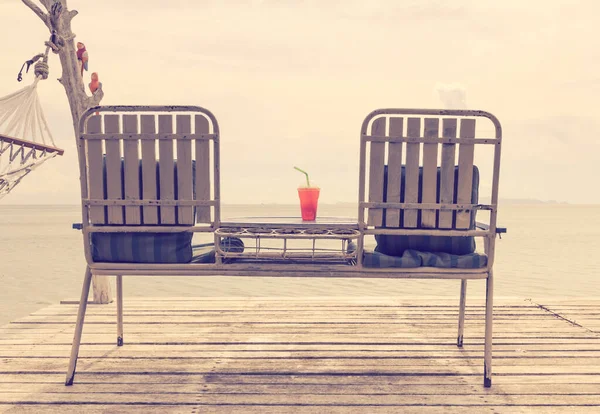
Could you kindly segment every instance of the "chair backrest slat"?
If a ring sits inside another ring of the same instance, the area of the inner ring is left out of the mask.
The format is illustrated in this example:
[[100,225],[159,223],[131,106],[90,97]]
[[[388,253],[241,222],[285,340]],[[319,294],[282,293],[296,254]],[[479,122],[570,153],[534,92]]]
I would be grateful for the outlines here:
[[[458,166],[457,204],[472,203],[473,178],[474,144],[460,143],[459,147]],[[461,119],[459,138],[475,138],[475,119]],[[455,227],[458,229],[468,229],[471,224],[471,211],[458,211],[456,214],[456,223]]]
[[[119,200],[123,199],[121,173],[121,153],[120,148],[121,140],[115,139],[105,139],[106,153],[106,197],[109,199]],[[105,115],[104,120],[105,134],[120,134],[120,121],[118,115]],[[123,224],[123,206],[108,206],[108,224]]]
[[[437,167],[438,143],[424,143],[423,148],[422,190],[422,203],[436,203],[437,189]],[[439,133],[439,122],[438,118],[425,118],[424,123],[424,136],[427,138],[437,138]],[[436,224],[437,210],[423,210],[421,213],[421,227],[426,228],[435,228]]]
[[[407,143],[406,148],[405,182],[404,193],[404,203],[418,203],[419,167],[420,143]],[[409,117],[407,123],[407,134],[408,138],[418,138],[422,135],[420,133],[421,125],[421,118]],[[411,228],[416,228],[418,221],[418,210],[414,209],[406,209],[404,212],[404,227]]]
[[[455,144],[449,143],[443,143],[442,148],[440,183],[440,203],[451,204],[454,202],[454,186],[455,154]],[[456,138],[457,122],[456,118],[446,118],[442,120],[443,138]],[[439,228],[444,229],[451,229],[453,226],[453,211],[439,211]]]
[[[179,137],[177,140],[177,200],[193,200],[193,178],[192,155],[192,139],[180,137],[187,134],[191,134],[191,115],[176,115],[176,132]],[[192,225],[194,221],[193,206],[187,207],[178,207],[177,216],[178,224]]]
[[[196,174],[195,182],[196,190],[196,197],[198,200],[207,201],[211,200],[211,189],[210,182],[211,178],[210,167],[210,141],[202,139],[195,140]],[[201,115],[195,115],[195,130],[196,134],[208,134],[210,131],[209,122],[207,118]],[[209,206],[198,206],[196,210],[196,221],[199,223],[211,223],[211,210]]]
[[[88,140],[85,145],[87,161],[87,174],[88,180],[87,184],[88,188],[89,198],[99,200],[104,199],[104,178],[103,155],[103,140]],[[89,219],[92,224],[105,224],[105,206],[90,206],[89,211]],[[99,115],[93,115],[87,120],[86,127],[87,134],[97,134],[102,133],[102,117]]]
[[[135,138],[125,138],[123,143],[124,149],[124,185],[125,199],[136,200],[140,199],[140,193],[139,150],[139,140]],[[141,224],[141,214],[140,207],[134,206],[127,206],[125,209],[125,224]],[[138,119],[137,115],[123,115],[123,133],[138,134]]]
[[[142,199],[149,200],[156,200],[158,197],[158,187],[156,167],[157,163],[156,154],[156,140],[142,140],[141,145],[143,163],[142,164]],[[159,207],[151,206],[145,206],[142,208],[143,216],[143,223],[147,225],[154,225],[159,223]],[[144,114],[140,116],[141,124],[141,134],[156,134],[156,119],[154,115],[148,115]]]
[[[175,200],[174,173],[174,156],[173,141],[169,139],[159,139],[159,192],[160,200]],[[159,135],[169,134],[173,134],[173,118],[171,114],[167,115],[160,114],[158,118],[158,129]],[[176,220],[175,207],[167,206],[160,207],[160,223],[164,225],[176,224]]]
[[[385,142],[373,142],[371,145],[370,170],[370,175],[369,202],[383,202],[384,172]],[[369,224],[377,227],[382,226],[383,220],[383,210],[380,208],[371,208],[369,212],[368,220]],[[372,135],[384,137],[386,134],[386,118],[379,118],[374,121],[372,127]]]
[[[401,188],[402,158],[402,143],[394,142],[388,143],[388,159],[387,182],[386,202],[399,203],[401,199]],[[401,136],[403,133],[403,118],[399,117],[391,117],[389,121],[389,136]],[[400,225],[400,209],[392,209],[386,209],[386,226],[397,227]]]

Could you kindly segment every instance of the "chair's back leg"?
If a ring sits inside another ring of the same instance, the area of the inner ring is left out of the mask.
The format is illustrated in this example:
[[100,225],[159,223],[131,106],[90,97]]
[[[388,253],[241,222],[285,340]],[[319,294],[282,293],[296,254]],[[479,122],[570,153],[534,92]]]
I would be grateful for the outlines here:
[[117,346],[123,346],[123,295],[122,276],[117,274],[116,279],[117,301]]
[[457,339],[457,346],[462,349],[463,344],[464,326],[465,314],[466,300],[467,280],[462,278],[461,283],[461,287],[459,309],[458,334]]
[[82,332],[87,304],[92,275],[90,268],[88,266],[86,270],[80,299],[76,324],[68,369],[65,384],[67,386],[72,385],[74,378]]

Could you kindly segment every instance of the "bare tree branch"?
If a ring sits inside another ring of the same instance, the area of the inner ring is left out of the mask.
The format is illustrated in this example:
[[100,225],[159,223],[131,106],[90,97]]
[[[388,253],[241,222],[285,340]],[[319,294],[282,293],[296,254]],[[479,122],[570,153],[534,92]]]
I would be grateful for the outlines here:
[[50,8],[55,1],[53,0],[40,0],[41,3],[45,6],[48,11],[50,10]]
[[78,11],[76,10],[71,10],[68,12],[67,21],[70,22],[77,14],[78,16]]
[[47,27],[51,30],[51,28],[49,20],[48,15],[41,10],[37,5],[32,2],[32,0],[22,0],[23,3],[28,7],[45,23]]

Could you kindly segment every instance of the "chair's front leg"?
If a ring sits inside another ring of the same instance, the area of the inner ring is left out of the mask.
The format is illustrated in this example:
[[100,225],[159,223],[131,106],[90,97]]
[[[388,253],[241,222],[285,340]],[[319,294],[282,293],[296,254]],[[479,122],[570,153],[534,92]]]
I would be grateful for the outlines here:
[[493,316],[493,271],[490,269],[488,276],[486,286],[486,301],[485,324],[485,333],[484,356],[484,387],[489,388],[492,384],[492,338]]
[[70,358],[65,384],[67,386],[72,385],[74,378],[81,339],[82,332],[89,293],[92,277],[91,269],[87,266],[84,278],[80,300],[79,305],[77,318]]
[[461,283],[461,287],[459,309],[458,334],[457,339],[457,346],[461,349],[463,345],[464,325],[465,316],[466,298],[467,280],[462,278]]
[[117,275],[116,278],[117,302],[117,346],[123,346],[123,292],[122,279],[122,275]]

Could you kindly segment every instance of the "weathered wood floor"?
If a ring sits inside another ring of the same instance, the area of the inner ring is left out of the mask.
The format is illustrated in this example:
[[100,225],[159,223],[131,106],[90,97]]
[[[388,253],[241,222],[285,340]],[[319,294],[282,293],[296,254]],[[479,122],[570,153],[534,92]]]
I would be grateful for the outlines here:
[[231,298],[125,299],[125,346],[116,347],[115,305],[89,305],[75,384],[71,387],[63,386],[75,321],[76,305],[63,304],[49,307],[0,328],[0,412],[15,413],[71,412],[92,413],[138,412],[149,413],[382,413],[532,413],[600,413],[600,299],[538,301],[496,298],[494,350],[494,384],[490,390],[482,386],[483,344],[483,301],[468,298],[464,349],[455,347],[458,299],[390,298]]

